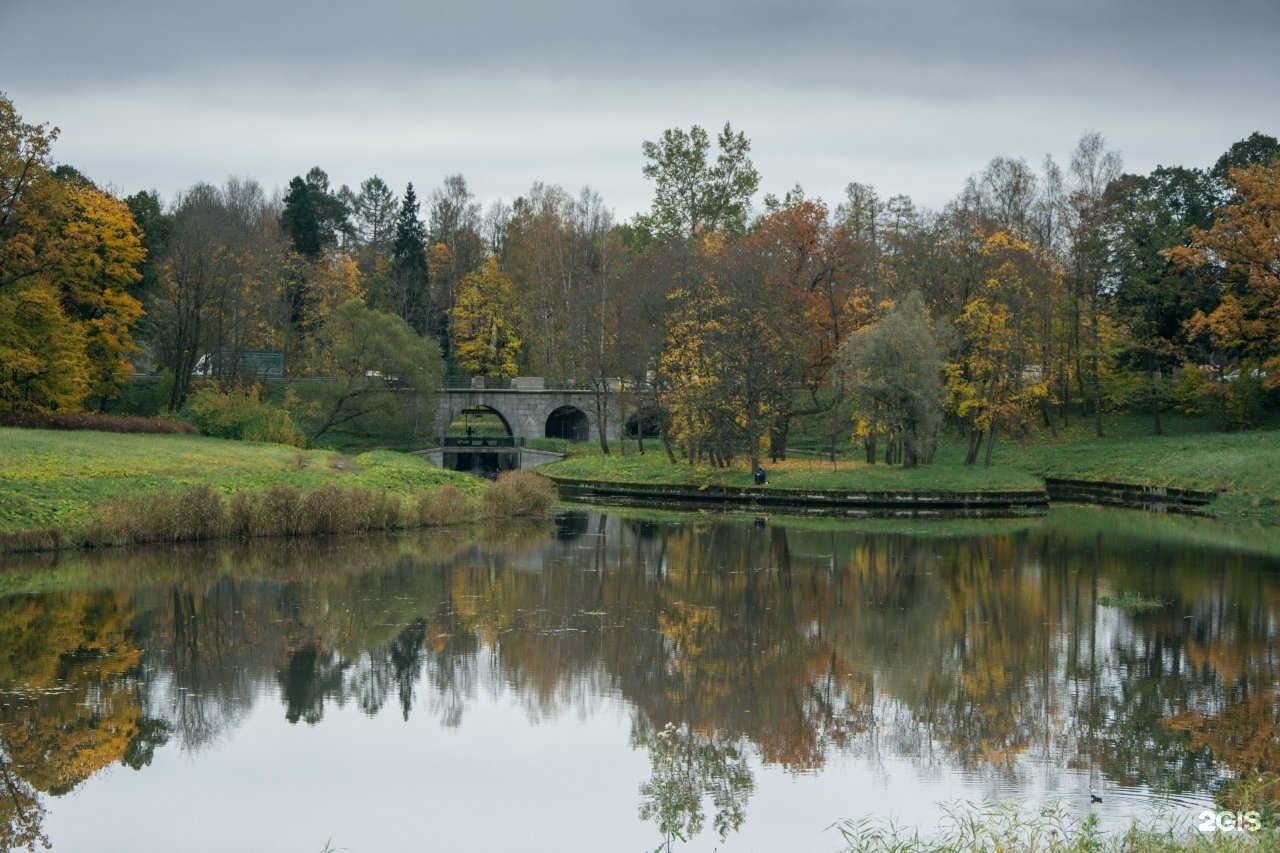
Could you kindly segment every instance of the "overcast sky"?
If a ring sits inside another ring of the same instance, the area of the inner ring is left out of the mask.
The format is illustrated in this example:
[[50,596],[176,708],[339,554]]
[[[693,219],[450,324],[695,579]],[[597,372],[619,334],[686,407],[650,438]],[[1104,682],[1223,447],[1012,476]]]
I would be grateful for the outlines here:
[[1280,136],[1280,3],[1275,0],[767,0],[485,0],[447,3],[426,0],[0,0],[0,86],[26,120],[60,127],[54,157],[123,194],[155,188],[166,198],[200,180],[219,184],[232,175],[256,178],[269,193],[316,164],[327,170],[335,187],[379,174],[398,194],[409,180],[423,196],[450,174],[461,172],[484,205],[523,194],[534,181],[595,189],[621,221],[648,207],[652,188],[642,176],[641,143],[671,127],[719,129],[727,121],[748,136],[764,192],[782,193],[796,183],[835,206],[849,181],[869,182],[884,196],[906,192],[920,205],[938,209],[995,155],[1021,157],[1037,168],[1047,153],[1064,165],[1083,131],[1100,131],[1133,173],[1164,165],[1206,166],[1253,130]]

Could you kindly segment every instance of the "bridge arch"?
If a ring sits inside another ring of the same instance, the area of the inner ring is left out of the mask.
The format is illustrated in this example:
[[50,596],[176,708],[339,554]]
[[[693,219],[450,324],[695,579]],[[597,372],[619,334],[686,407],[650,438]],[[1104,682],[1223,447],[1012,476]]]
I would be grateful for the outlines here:
[[[517,435],[506,415],[494,406],[484,404],[458,406],[448,420],[442,422],[442,434],[447,437],[481,437],[488,436],[508,438]],[[496,417],[497,425],[493,422]]]
[[574,405],[561,405],[550,413],[546,420],[544,430],[544,437],[551,438],[566,439],[574,441],[586,441],[590,439],[591,429],[590,420],[586,412]]

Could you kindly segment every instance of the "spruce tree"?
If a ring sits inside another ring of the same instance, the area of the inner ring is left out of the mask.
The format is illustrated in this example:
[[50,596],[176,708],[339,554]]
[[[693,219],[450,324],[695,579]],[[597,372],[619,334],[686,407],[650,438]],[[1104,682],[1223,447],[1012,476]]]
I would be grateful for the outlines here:
[[427,235],[425,223],[419,218],[420,206],[411,182],[404,193],[397,219],[393,244],[389,296],[391,310],[419,334],[425,334],[430,327],[431,317],[431,305],[427,256]]

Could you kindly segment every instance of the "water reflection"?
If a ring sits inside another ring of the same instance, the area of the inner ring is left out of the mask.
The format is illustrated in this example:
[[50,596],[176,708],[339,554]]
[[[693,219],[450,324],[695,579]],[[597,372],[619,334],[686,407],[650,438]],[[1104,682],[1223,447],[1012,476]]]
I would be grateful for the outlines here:
[[[114,763],[144,772],[158,750],[213,751],[262,702],[276,702],[286,725],[323,726],[327,710],[352,706],[366,714],[429,715],[445,727],[462,727],[481,695],[506,694],[521,704],[531,725],[570,713],[589,714],[607,697],[624,699],[631,710],[631,747],[648,753],[650,777],[636,782],[639,813],[667,844],[708,832],[726,838],[743,825],[755,787],[753,765],[817,775],[835,755],[851,756],[873,768],[891,759],[997,781],[1015,795],[1031,768],[1077,769],[1104,786],[1204,793],[1225,773],[1280,769],[1277,633],[1280,628],[1280,561],[1214,543],[1194,524],[1079,510],[1056,510],[1048,519],[997,523],[797,527],[770,521],[654,521],[574,512],[542,526],[418,538],[364,539],[65,556],[53,564],[10,567],[0,585],[0,756],[0,840],[17,849],[42,843],[45,796],[61,796]],[[1143,616],[1099,606],[1099,596],[1128,589],[1167,599],[1171,606]]]

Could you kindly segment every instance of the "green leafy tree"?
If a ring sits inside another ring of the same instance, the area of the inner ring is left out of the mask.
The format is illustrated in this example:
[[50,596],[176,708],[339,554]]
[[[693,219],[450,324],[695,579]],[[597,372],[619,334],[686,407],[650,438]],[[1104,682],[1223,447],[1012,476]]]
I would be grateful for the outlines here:
[[311,439],[318,439],[330,430],[366,416],[390,412],[402,390],[410,389],[419,394],[428,394],[436,387],[442,374],[442,363],[438,347],[430,340],[420,337],[399,317],[370,309],[358,300],[349,300],[334,310],[318,335],[323,372],[335,379],[332,383],[325,383],[317,408],[318,420]]
[[1191,270],[1179,268],[1168,259],[1167,250],[1190,243],[1193,228],[1208,229],[1213,217],[1214,193],[1211,178],[1201,170],[1159,167],[1147,176],[1125,175],[1110,184],[1106,195],[1112,221],[1111,254],[1112,306],[1116,320],[1126,333],[1122,361],[1145,374],[1145,396],[1153,415],[1156,434],[1162,433],[1161,410],[1168,404],[1176,366],[1189,355],[1185,324],[1198,311],[1212,310],[1217,300],[1210,281]]
[[1255,132],[1248,137],[1235,143],[1217,160],[1210,173],[1220,204],[1228,204],[1232,199],[1234,188],[1230,174],[1232,169],[1245,168],[1253,164],[1268,165],[1280,156],[1280,142],[1275,137]]
[[851,386],[851,400],[861,433],[872,436],[868,461],[874,462],[874,435],[885,434],[897,449],[889,458],[898,458],[905,468],[932,461],[942,420],[944,398],[943,373],[945,349],[919,293],[912,291],[881,320],[854,332],[842,347],[839,355],[841,378]]
[[751,198],[759,186],[760,178],[749,157],[750,143],[742,132],[735,133],[727,122],[717,138],[718,150],[714,162],[710,159],[710,141],[706,130],[695,124],[687,132],[678,128],[665,130],[658,142],[645,141],[642,148],[646,162],[642,174],[655,182],[655,196],[651,213],[645,222],[661,237],[691,237],[700,233],[723,231],[733,235],[745,231]]

